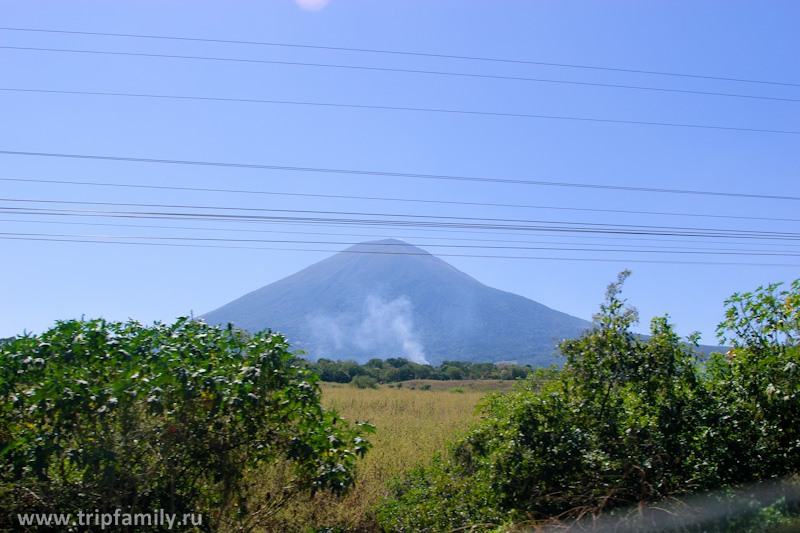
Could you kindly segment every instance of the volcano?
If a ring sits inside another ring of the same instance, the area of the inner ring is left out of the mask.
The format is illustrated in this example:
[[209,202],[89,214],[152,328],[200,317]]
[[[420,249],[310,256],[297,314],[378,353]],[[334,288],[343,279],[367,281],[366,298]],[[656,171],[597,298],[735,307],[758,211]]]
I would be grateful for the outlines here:
[[209,324],[228,324],[255,332],[270,329],[284,334],[295,349],[304,350],[309,358],[350,359],[362,362],[372,358],[402,357],[420,363],[438,364],[446,360],[478,362],[513,362],[543,367],[554,363],[555,344],[565,338],[578,337],[591,323],[547,307],[528,298],[489,287],[424,250],[394,238],[357,244],[285,278],[260,288],[202,316]]

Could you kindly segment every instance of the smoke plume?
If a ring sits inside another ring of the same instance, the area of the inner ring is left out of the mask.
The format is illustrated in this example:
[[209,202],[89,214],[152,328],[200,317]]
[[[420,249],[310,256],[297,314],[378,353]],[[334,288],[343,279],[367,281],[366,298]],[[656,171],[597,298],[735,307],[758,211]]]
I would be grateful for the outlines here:
[[354,351],[369,356],[384,358],[401,356],[411,361],[422,364],[428,364],[423,347],[415,333],[412,304],[406,296],[401,296],[389,302],[376,295],[370,295],[365,298],[360,314],[342,313],[336,316],[326,315],[316,315],[311,319],[311,323],[318,336],[319,355],[323,357],[332,357],[327,351],[347,352],[346,357],[352,357]]

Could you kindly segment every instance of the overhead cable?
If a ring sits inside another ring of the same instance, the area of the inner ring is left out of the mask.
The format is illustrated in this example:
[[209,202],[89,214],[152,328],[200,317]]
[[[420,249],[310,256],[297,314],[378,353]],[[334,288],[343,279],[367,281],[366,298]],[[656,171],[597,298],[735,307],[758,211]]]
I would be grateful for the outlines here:
[[[0,239],[5,239],[31,241],[68,242],[103,244],[141,245],[152,246],[235,249],[273,250],[282,251],[300,251],[334,253],[338,252],[347,253],[393,255],[428,256],[432,254],[424,253],[386,252],[376,251],[311,249],[305,248],[263,247],[214,245],[202,244],[165,243],[145,242],[109,241],[92,240],[76,238],[66,238],[23,236],[18,237],[0,234]],[[627,259],[611,259],[579,257],[558,257],[508,256],[465,254],[437,254],[437,257],[453,257],[499,259],[512,259],[546,261],[551,260],[564,261],[597,262],[630,263],[675,264],[700,265],[778,267],[800,267],[800,264],[723,262],[701,261],[679,261],[657,260]]]
[[[246,225],[262,226],[263,220],[246,220],[214,219],[210,220],[200,217],[141,216],[79,212],[50,212],[16,210],[2,212],[7,215],[12,215],[23,218],[0,219],[7,222],[87,225],[176,229],[193,229],[198,230],[267,233],[384,238],[386,235],[300,231],[251,229],[243,229],[237,226]],[[402,239],[442,240],[451,241],[490,242],[525,243],[530,241],[453,237],[453,234],[475,235],[474,231],[468,231],[450,228],[424,228],[404,227],[404,232],[415,232],[413,236],[407,237],[393,236]],[[64,218],[94,218],[160,220],[174,220],[179,221],[232,223],[238,227],[217,228],[176,226],[159,226],[139,224],[121,224],[65,221]],[[591,234],[587,235],[576,235],[565,233],[557,233],[559,239],[584,239],[610,241],[638,242],[679,243],[702,243],[705,247],[710,242],[714,242],[712,237],[701,239],[685,239],[667,235],[661,235],[657,238]],[[281,221],[280,226],[327,227],[332,225],[323,222]],[[519,232],[490,231],[484,229],[480,231],[479,236],[496,235],[521,237]],[[782,247],[795,248],[795,244],[783,243],[759,242],[759,246]],[[39,215],[59,218],[57,221],[32,220],[26,217]],[[726,239],[725,244],[736,245],[752,244]],[[538,236],[549,237],[546,232],[538,232]],[[448,236],[444,237],[432,237],[431,233]],[[572,244],[579,245],[587,243],[573,242]],[[623,246],[614,244],[605,244],[611,246]],[[549,244],[553,241],[541,241]]]
[[779,130],[739,127],[676,123],[608,119],[517,113],[512,113],[430,108],[352,104],[292,101],[282,100],[267,100],[232,98],[145,94],[104,92],[30,89],[6,88],[0,88],[0,91],[14,92],[63,94],[97,96],[146,98],[155,99],[171,99],[189,101],[209,101],[287,105],[338,108],[347,108],[448,114],[482,116],[490,116],[514,118],[558,120],[655,126],[734,131],[764,133],[798,135],[800,131],[788,130]]
[[799,102],[799,99],[791,98],[681,89],[658,87],[591,82],[528,77],[414,69],[321,63],[241,58],[229,58],[205,56],[193,56],[156,53],[125,52],[113,51],[11,46],[0,46],[0,49],[26,51],[50,52],[150,58],[228,62],[240,63],[339,69],[362,71],[384,72],[404,74],[414,74],[508,81],[541,83],[608,88],[698,95],[705,96],[726,97],[789,102]]
[[636,228],[658,230],[725,232],[734,231],[747,235],[763,235],[783,237],[800,238],[800,233],[794,233],[767,231],[741,230],[731,230],[723,228],[707,228],[643,225],[542,220],[518,219],[419,214],[340,211],[263,208],[176,204],[158,204],[115,202],[59,200],[33,199],[0,198],[0,202],[33,203],[101,206],[205,210],[231,212],[294,213],[324,215],[339,215],[373,217],[397,217],[403,219],[421,219],[490,222],[525,224],[552,224],[568,226],[606,227],[613,228]]
[[560,63],[527,60],[460,55],[374,49],[270,42],[203,38],[98,32],[24,28],[0,27],[0,30],[9,31],[50,33],[133,38],[199,42],[252,45],[305,49],[310,49],[381,54],[476,61],[517,64],[617,72],[687,78],[796,87],[800,87],[800,83],[795,83],[728,77],[646,70]]
[[[38,220],[0,219],[4,222],[14,222],[26,224],[49,224],[147,229],[165,229],[191,231],[202,231],[243,233],[276,234],[325,235],[323,236],[381,238],[384,236],[369,234],[273,230],[237,228],[226,228],[193,226],[133,224],[121,224],[108,222],[102,223],[88,222]],[[542,241],[468,238],[448,237],[415,236],[414,238],[421,240],[455,241],[524,244],[539,244],[583,246],[592,246],[597,243]],[[687,246],[671,246],[663,244],[664,240],[652,240],[659,242],[659,247],[665,249],[692,250],[739,251],[744,253],[751,252],[775,252],[776,250],[730,248],[710,248],[706,245],[702,248]],[[604,243],[605,246],[640,248],[652,248],[651,245],[624,244]],[[796,245],[782,244],[765,244],[769,246],[779,246],[796,248]],[[648,240],[646,239],[628,239],[632,240]],[[683,242],[681,241],[666,241],[670,242]],[[691,242],[704,242],[702,241],[687,241]]]
[[659,193],[761,199],[774,200],[800,201],[800,197],[792,196],[729,192],[637,187],[601,184],[590,184],[479,177],[378,171],[306,167],[240,163],[129,157],[77,154],[0,150],[0,155],[11,155],[31,157],[43,157],[90,160],[199,166],[261,170],[331,174],[339,174],[359,176],[374,176],[392,178],[404,178],[512,184],[517,185],[562,187],[637,192]]
[[[713,251],[705,249],[683,250],[631,249],[622,250],[601,248],[547,247],[517,246],[468,245],[460,244],[427,244],[426,247],[456,248],[463,249],[506,250],[553,251],[574,251],[604,253],[610,252],[676,254],[722,255],[749,256],[790,257],[800,257],[800,252],[753,251],[749,252],[735,251]],[[141,240],[237,243],[307,244],[312,245],[353,246],[365,243],[353,242],[321,241],[270,239],[253,239],[202,237],[190,237],[111,235],[35,233],[5,232],[0,232],[4,236],[39,237],[92,238],[136,239]],[[408,245],[404,243],[380,243],[379,246],[399,249]],[[365,246],[372,245],[366,242]]]
[[523,204],[513,204],[441,200],[342,195],[245,190],[191,187],[147,185],[123,183],[94,182],[53,180],[18,178],[4,178],[0,177],[0,181],[90,186],[160,190],[225,193],[277,196],[376,201],[449,205],[454,205],[530,209],[618,214],[627,214],[711,218],[741,220],[751,220],[793,222],[800,222],[800,219],[730,215],[717,215],[705,213],[692,213],[626,210],[550,206]]
[[479,222],[456,222],[420,219],[416,220],[369,219],[363,218],[303,217],[283,215],[278,216],[140,211],[88,210],[0,207],[0,213],[11,214],[69,216],[89,215],[116,218],[171,219],[214,221],[265,222],[274,223],[304,223],[332,225],[400,227],[447,228],[479,230],[508,230],[522,232],[578,233],[593,234],[699,237],[710,238],[795,241],[800,240],[800,234],[788,233],[729,230],[679,229],[641,226],[585,225],[558,226],[546,223],[536,224],[498,224]]

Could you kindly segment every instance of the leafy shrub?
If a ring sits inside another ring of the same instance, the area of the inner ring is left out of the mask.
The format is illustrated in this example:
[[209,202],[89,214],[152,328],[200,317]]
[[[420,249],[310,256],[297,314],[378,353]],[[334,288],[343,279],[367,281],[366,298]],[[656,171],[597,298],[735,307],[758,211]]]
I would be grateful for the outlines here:
[[[389,485],[392,498],[385,500],[376,513],[379,524],[387,531],[395,533],[438,533],[448,531],[457,531],[468,524],[487,523],[490,529],[508,519],[508,514],[499,508],[487,476],[488,472],[476,472],[472,477],[450,459],[436,454],[428,467],[416,467]],[[482,531],[482,527],[476,527],[473,531]]]
[[376,379],[370,376],[364,375],[358,375],[353,377],[350,383],[353,386],[360,389],[365,389],[369,388],[376,389],[378,388],[378,383]]
[[[143,326],[136,322],[112,323],[103,320],[62,322],[40,336],[26,335],[0,346],[0,482],[3,494],[0,506],[11,516],[21,512],[75,513],[80,510],[149,512],[160,509],[170,513],[203,513],[203,530],[213,531],[225,520],[237,520],[242,531],[252,527],[302,490],[342,492],[353,484],[353,461],[370,447],[360,435],[369,427],[348,428],[335,414],[322,409],[315,375],[298,366],[283,337],[266,332],[254,335],[234,329],[213,327],[183,318],[172,325]],[[271,493],[262,476],[268,471],[282,474],[282,480]]]
[[420,390],[429,390],[431,389],[431,385],[426,383],[425,384],[421,384],[419,387]]
[[734,348],[726,354],[716,354],[707,365],[709,389],[719,407],[710,423],[709,437],[719,441],[714,459],[719,463],[719,478],[722,483],[747,483],[788,472],[800,472],[800,345],[800,278],[792,283],[791,290],[780,290],[781,284],[774,284],[743,294],[735,293],[727,302],[726,319],[717,329],[721,340],[731,342]]
[[464,389],[461,387],[455,387],[450,389],[449,388],[449,392],[454,393],[464,393]]
[[689,494],[800,473],[800,354],[797,347],[800,297],[800,279],[790,292],[775,293],[777,286],[732,298],[721,331],[733,331],[736,349],[727,357],[717,356],[703,366],[694,351],[697,335],[682,343],[664,316],[653,320],[647,341],[630,331],[638,316],[619,296],[627,271],[611,284],[593,327],[580,338],[561,342],[560,349],[567,361],[563,369],[544,380],[535,373],[519,384],[514,394],[490,394],[482,404],[482,420],[443,457],[397,481],[377,514],[379,522],[390,531],[443,531],[475,525],[474,531],[491,529],[504,522],[546,520],[557,516],[565,520],[680,498]]

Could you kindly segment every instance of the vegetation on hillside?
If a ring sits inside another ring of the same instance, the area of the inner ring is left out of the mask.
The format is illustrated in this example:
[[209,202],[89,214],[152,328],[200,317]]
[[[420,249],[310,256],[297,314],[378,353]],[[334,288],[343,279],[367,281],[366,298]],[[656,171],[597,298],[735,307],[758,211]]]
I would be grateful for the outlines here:
[[559,345],[567,361],[560,374],[536,388],[523,384],[515,394],[488,396],[483,405],[483,419],[443,457],[412,471],[394,484],[391,495],[377,514],[386,531],[445,531],[478,524],[483,531],[514,522],[531,524],[557,517],[563,521],[672,500],[700,492],[732,489],[750,483],[800,474],[800,353],[797,342],[800,331],[800,279],[784,292],[776,285],[732,297],[719,335],[734,343],[735,348],[700,365],[694,350],[679,339],[665,317],[653,319],[650,338],[643,340],[629,331],[638,316],[619,296],[627,271],[610,288],[591,331]]

